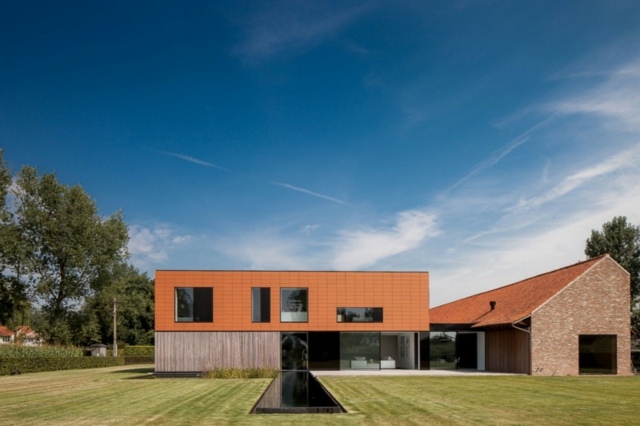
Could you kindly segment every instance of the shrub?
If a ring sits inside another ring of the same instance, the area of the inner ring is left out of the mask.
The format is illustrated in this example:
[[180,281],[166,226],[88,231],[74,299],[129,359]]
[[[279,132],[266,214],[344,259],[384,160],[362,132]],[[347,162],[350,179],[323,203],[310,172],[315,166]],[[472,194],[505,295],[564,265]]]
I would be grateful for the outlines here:
[[125,357],[154,357],[155,352],[155,348],[151,345],[137,345],[135,346],[127,346],[123,348],[121,355]]
[[90,357],[80,357],[72,356],[70,357],[26,357],[0,358],[0,376],[5,375],[11,375],[38,372],[76,369],[95,368],[118,366],[124,365],[124,358]]
[[145,364],[154,364],[155,360],[153,356],[125,356],[124,359],[124,365]]
[[71,346],[24,346],[10,344],[12,345],[0,345],[0,359],[9,358],[35,358],[62,357],[66,358],[75,357],[82,357],[84,354],[84,349]]
[[212,379],[244,379],[267,378],[275,378],[278,373],[278,369],[266,368],[250,368],[246,369],[234,368],[217,368],[213,370],[206,372],[202,375],[203,378]]

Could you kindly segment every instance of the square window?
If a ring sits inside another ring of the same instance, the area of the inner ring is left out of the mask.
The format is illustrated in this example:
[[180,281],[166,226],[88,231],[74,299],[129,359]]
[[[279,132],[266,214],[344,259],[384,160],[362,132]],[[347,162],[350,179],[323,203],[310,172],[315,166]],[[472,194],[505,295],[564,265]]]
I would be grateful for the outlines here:
[[213,322],[213,288],[209,287],[188,287],[184,288],[175,288],[175,322]]
[[281,322],[308,322],[308,288],[281,288]]
[[617,335],[579,335],[579,374],[617,374]]

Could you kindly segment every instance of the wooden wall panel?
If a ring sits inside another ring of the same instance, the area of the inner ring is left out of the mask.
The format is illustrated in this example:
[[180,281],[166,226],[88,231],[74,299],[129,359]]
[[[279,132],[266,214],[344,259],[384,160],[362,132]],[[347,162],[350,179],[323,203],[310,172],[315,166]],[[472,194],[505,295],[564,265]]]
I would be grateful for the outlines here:
[[486,371],[524,374],[530,374],[530,363],[529,334],[525,332],[516,329],[512,330],[488,331],[485,333],[486,367]]
[[263,367],[280,369],[280,332],[156,332],[155,368],[157,372],[198,372],[209,371],[215,368],[242,368]]

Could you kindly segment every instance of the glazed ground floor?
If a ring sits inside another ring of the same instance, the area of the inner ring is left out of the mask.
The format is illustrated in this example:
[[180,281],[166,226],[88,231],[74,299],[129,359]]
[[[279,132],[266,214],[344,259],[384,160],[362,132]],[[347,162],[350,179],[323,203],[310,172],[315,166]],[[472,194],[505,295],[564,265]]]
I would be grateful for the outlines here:
[[[272,368],[280,370],[347,371],[413,370],[471,370],[504,373],[547,375],[548,371],[532,358],[530,334],[520,329],[484,331],[437,331],[359,332],[355,331],[265,332],[156,332],[156,372],[162,374],[206,372],[217,368]],[[619,355],[624,353],[624,347],[620,347],[620,338],[615,335],[584,334],[575,336],[570,345],[570,354],[564,362],[563,368],[571,374],[629,374],[629,363],[618,361]]]
[[404,369],[408,370],[429,369],[429,333],[416,331],[380,332],[308,331],[310,332],[156,332],[156,373],[182,373],[210,371],[216,368],[249,368],[258,367],[282,370],[381,370]]

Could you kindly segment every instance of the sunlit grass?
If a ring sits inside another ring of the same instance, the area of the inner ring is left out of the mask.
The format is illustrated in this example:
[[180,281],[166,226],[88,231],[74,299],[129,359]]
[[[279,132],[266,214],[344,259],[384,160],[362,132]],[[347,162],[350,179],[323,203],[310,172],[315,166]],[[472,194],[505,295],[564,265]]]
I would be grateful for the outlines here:
[[0,424],[7,425],[162,424],[181,425],[232,424],[394,425],[399,424],[510,424],[530,425],[549,424],[637,424],[640,411],[640,377],[555,377],[547,378],[520,376],[429,377],[380,377],[372,376],[319,378],[349,412],[345,414],[253,415],[248,413],[269,383],[270,379],[153,379],[150,368],[126,366],[100,369],[65,371],[0,377]]

